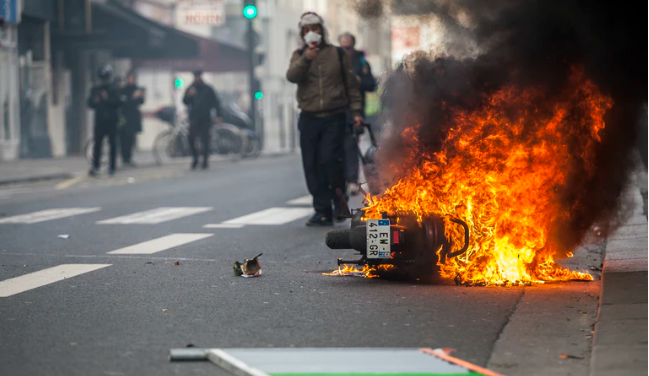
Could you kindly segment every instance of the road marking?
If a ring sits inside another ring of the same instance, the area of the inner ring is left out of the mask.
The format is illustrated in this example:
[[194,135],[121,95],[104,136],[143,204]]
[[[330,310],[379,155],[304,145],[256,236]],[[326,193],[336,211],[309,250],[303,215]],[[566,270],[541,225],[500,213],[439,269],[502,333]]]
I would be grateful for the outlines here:
[[213,236],[213,234],[197,233],[178,233],[161,237],[109,252],[106,253],[111,254],[151,254],[159,252],[185,244]]
[[61,182],[55,186],[55,189],[59,190],[68,188],[75,184],[84,180],[86,180],[86,177],[80,177],[77,177],[66,180],[62,182]]
[[78,258],[85,259],[94,258],[117,259],[133,259],[154,260],[169,261],[167,260],[176,261],[176,260],[183,261],[191,261],[222,262],[222,259],[197,258],[177,257],[179,256],[171,257],[152,256],[110,255],[103,254],[99,255],[68,255],[54,254],[32,253],[26,253],[22,252],[16,253],[1,252],[0,255],[5,256],[5,255],[12,256],[42,256],[56,258],[63,258],[74,259]]
[[69,278],[103,268],[113,265],[111,264],[64,264],[5,280],[0,282],[0,297],[7,297]]
[[31,224],[46,221],[68,217],[83,214],[94,212],[101,210],[100,206],[91,208],[63,208],[49,209],[11,217],[0,219],[0,223],[20,223]]
[[310,195],[306,195],[308,196],[305,196],[287,201],[287,204],[292,205],[312,205],[313,199],[314,198]]
[[161,207],[159,208],[130,214],[96,222],[98,224],[156,224],[208,211],[212,210],[212,207]]
[[207,229],[214,228],[231,229],[235,229],[242,228],[246,225],[242,224],[229,224],[221,223],[219,224],[207,224],[202,227],[205,228],[209,228]]
[[274,207],[257,212],[230,220],[223,222],[225,224],[261,225],[279,225],[291,222],[300,218],[310,215],[312,212],[312,208],[282,208]]

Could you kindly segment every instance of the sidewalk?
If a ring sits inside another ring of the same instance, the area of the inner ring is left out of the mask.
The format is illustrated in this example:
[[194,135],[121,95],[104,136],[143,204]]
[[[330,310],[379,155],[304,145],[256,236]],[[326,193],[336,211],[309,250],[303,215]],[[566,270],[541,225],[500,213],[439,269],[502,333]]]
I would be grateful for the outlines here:
[[605,376],[646,375],[648,366],[647,325],[648,316],[647,293],[648,240],[646,211],[642,191],[646,198],[647,182],[647,175],[643,172],[636,175],[635,180],[625,195],[633,209],[633,214],[608,240],[605,253],[602,280],[602,289],[593,345],[590,372],[590,376]]
[[[68,179],[86,175],[90,167],[88,162],[84,156],[40,159],[23,159],[12,161],[0,162],[0,186],[10,184],[26,183],[44,180],[53,180]],[[138,167],[150,167],[156,165],[151,151],[136,151],[133,156],[133,160],[137,163]],[[120,167],[120,159],[118,155],[117,167]]]

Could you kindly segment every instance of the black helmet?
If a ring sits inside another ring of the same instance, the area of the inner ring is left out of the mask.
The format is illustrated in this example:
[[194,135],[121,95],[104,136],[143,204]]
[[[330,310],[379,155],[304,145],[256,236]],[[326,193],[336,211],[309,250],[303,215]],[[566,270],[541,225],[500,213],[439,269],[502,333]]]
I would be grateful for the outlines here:
[[102,79],[110,79],[113,73],[113,69],[109,64],[98,70],[98,77]]

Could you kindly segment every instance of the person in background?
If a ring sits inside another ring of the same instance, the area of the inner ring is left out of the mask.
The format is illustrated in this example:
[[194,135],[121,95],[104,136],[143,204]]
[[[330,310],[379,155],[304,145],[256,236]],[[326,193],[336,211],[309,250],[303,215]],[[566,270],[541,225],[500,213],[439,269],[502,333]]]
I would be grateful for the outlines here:
[[[340,45],[343,49],[351,58],[354,73],[360,78],[360,93],[362,104],[363,117],[365,117],[365,97],[367,92],[374,92],[376,89],[376,80],[372,74],[370,65],[366,60],[363,52],[355,49],[356,40],[353,34],[347,32],[340,35],[338,39]],[[362,133],[362,129],[357,130],[350,127],[346,127],[345,142],[345,174],[346,180],[350,194],[354,195],[358,194],[360,188],[359,181],[359,157],[356,142],[353,136],[352,132],[356,131]]]
[[119,97],[119,93],[111,80],[113,72],[111,65],[107,65],[99,70],[98,75],[100,80],[100,84],[93,87],[88,98],[87,105],[94,110],[94,134],[93,165],[88,175],[95,176],[99,173],[103,141],[104,137],[108,138],[110,150],[109,165],[108,173],[112,176],[115,172],[116,152],[116,140],[117,128],[119,117],[118,111],[121,103]]
[[[350,55],[329,43],[323,19],[313,11],[302,14],[298,25],[301,37],[304,41],[304,47],[292,54],[287,74],[287,80],[298,85],[297,92],[298,106],[301,110],[298,123],[303,166],[308,189],[312,196],[315,213],[307,222],[306,226],[332,226],[334,217],[340,218],[342,206],[340,199],[336,194],[337,189],[344,191],[345,180],[344,173],[344,152],[343,145],[346,123],[346,112],[350,110],[356,127],[362,127],[362,103],[357,75],[353,71]],[[336,212],[332,211],[332,202]]]
[[142,131],[142,116],[140,110],[140,106],[145,102],[145,89],[137,86],[135,74],[131,72],[127,76],[126,85],[120,91],[120,98],[122,102],[121,113],[123,117],[124,121],[119,131],[121,156],[125,166],[135,167],[132,157],[133,150],[135,145],[136,134]]
[[216,92],[210,85],[206,84],[202,78],[202,71],[194,71],[194,82],[189,86],[184,95],[183,102],[188,106],[189,120],[190,125],[189,132],[189,143],[193,158],[191,169],[193,170],[197,168],[199,159],[198,150],[196,143],[196,139],[200,137],[203,156],[202,168],[206,170],[209,166],[210,142],[210,133],[212,124],[221,122],[223,114],[220,101]]

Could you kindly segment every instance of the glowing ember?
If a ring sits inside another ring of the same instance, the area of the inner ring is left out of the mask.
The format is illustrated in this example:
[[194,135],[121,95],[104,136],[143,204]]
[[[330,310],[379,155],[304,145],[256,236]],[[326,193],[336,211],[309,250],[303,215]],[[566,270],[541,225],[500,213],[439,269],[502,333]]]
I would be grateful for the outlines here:
[[482,101],[480,105],[469,111],[440,104],[449,115],[440,128],[444,133],[441,146],[434,150],[417,137],[420,125],[414,123],[400,134],[409,151],[404,166],[390,166],[399,171],[401,178],[380,197],[368,197],[370,204],[366,212],[367,218],[381,218],[380,212],[412,212],[421,220],[424,215],[432,214],[445,218],[446,235],[458,250],[463,244],[463,229],[449,221],[451,217],[461,218],[469,225],[471,239],[468,251],[459,257],[448,259],[439,269],[443,277],[454,278],[462,283],[496,285],[526,284],[545,281],[592,280],[591,275],[568,270],[555,261],[555,257],[572,256],[569,249],[563,249],[557,239],[562,225],[571,218],[570,207],[563,206],[561,198],[570,193],[566,188],[577,164],[572,162],[581,159],[589,177],[596,173],[596,167],[592,161],[596,146],[600,141],[600,132],[605,126],[603,115],[612,105],[612,100],[585,78],[581,70],[575,69],[563,92],[550,95],[541,88],[520,89],[513,87],[504,87]]
[[329,276],[355,276],[360,277],[375,278],[379,276],[373,273],[379,271],[388,271],[394,268],[394,265],[385,264],[372,267],[365,265],[361,268],[361,266],[344,264],[334,271],[330,273],[322,273],[322,275]]

